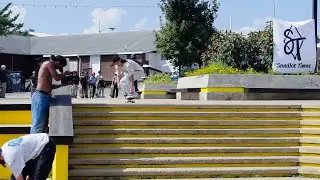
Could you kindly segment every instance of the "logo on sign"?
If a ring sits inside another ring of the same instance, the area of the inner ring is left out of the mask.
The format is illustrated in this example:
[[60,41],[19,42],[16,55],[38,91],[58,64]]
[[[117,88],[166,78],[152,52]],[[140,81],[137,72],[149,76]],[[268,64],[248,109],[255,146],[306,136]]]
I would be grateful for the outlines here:
[[303,44],[306,39],[306,37],[302,37],[302,36],[299,31],[298,28],[292,25],[290,25],[292,26],[284,31],[284,36],[285,38],[283,42],[284,42],[284,53],[288,55],[292,55],[295,61],[296,60],[301,61],[301,57],[300,50]]

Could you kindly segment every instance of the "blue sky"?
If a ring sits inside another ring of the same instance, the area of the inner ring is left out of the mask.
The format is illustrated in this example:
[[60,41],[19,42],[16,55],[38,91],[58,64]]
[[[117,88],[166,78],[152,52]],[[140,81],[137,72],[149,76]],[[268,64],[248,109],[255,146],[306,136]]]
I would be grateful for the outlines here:
[[[13,8],[14,12],[22,13],[20,21],[25,23],[25,29],[31,28],[39,32],[54,34],[71,34],[94,33],[98,32],[99,20],[101,29],[112,27],[116,28],[115,31],[144,30],[154,29],[159,27],[159,18],[161,11],[157,6],[158,0],[66,0],[11,0],[15,5]],[[283,20],[292,21],[306,20],[312,18],[312,0],[220,0],[220,7],[215,25],[219,29],[229,29],[230,19],[230,15],[232,18],[232,30],[236,31],[240,31],[245,33],[251,30],[262,28],[267,20],[273,17],[273,1],[276,1],[276,17]],[[80,7],[61,7],[60,5],[80,6],[91,6],[86,8]],[[58,7],[48,6],[33,6],[36,5],[59,5]],[[149,8],[145,7],[126,7],[129,6],[150,6]],[[0,1],[0,3],[6,3],[10,1]]]

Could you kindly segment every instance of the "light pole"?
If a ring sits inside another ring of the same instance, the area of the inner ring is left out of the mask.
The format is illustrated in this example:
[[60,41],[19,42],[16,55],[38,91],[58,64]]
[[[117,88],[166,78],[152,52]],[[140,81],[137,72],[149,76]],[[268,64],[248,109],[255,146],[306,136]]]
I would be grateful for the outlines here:
[[108,29],[112,31],[116,29],[112,27],[104,28],[105,29],[101,29],[100,24],[100,20],[99,20],[98,24],[99,28],[98,26],[99,30],[97,31],[100,33]]
[[316,43],[317,41],[317,20],[318,22],[317,18],[318,20],[317,16],[318,12],[317,14],[318,8],[317,9],[318,4],[318,0],[313,0],[313,17],[315,24],[315,33]]

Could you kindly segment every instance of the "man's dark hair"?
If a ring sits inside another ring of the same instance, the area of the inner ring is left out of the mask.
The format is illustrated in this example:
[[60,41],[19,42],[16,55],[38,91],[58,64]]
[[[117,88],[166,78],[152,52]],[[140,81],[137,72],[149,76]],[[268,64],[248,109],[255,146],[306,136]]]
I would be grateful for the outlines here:
[[66,58],[60,55],[56,55],[58,56],[55,56],[55,60],[53,60],[59,63],[59,66],[60,64],[63,68],[64,67],[67,65],[67,61]]
[[128,62],[124,59],[120,58],[120,56],[118,55],[114,55],[116,56],[113,56],[112,60],[113,62],[111,66],[112,66],[119,61],[121,61],[121,63],[123,63]]

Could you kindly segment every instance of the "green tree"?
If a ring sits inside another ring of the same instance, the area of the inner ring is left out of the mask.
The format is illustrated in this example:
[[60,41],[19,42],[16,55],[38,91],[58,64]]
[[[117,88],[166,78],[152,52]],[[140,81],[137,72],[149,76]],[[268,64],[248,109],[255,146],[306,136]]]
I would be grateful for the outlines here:
[[17,18],[18,20],[19,15],[20,14],[18,14],[13,17],[12,18],[12,13],[13,13],[10,9],[12,3],[8,3],[4,8],[0,10],[0,36],[4,36],[12,34],[18,34],[20,33],[24,35],[26,33],[19,30],[23,27],[23,23],[16,23]]
[[193,63],[198,63],[201,67],[202,63],[201,56],[206,50],[211,41],[210,40],[212,35],[215,31],[213,24],[217,16],[219,4],[216,0],[212,0],[211,2],[202,0],[162,0],[159,4],[165,18],[165,22],[161,22],[160,30],[156,32],[156,37],[155,41],[157,49],[168,59],[170,59],[175,67],[180,67],[193,65]]

